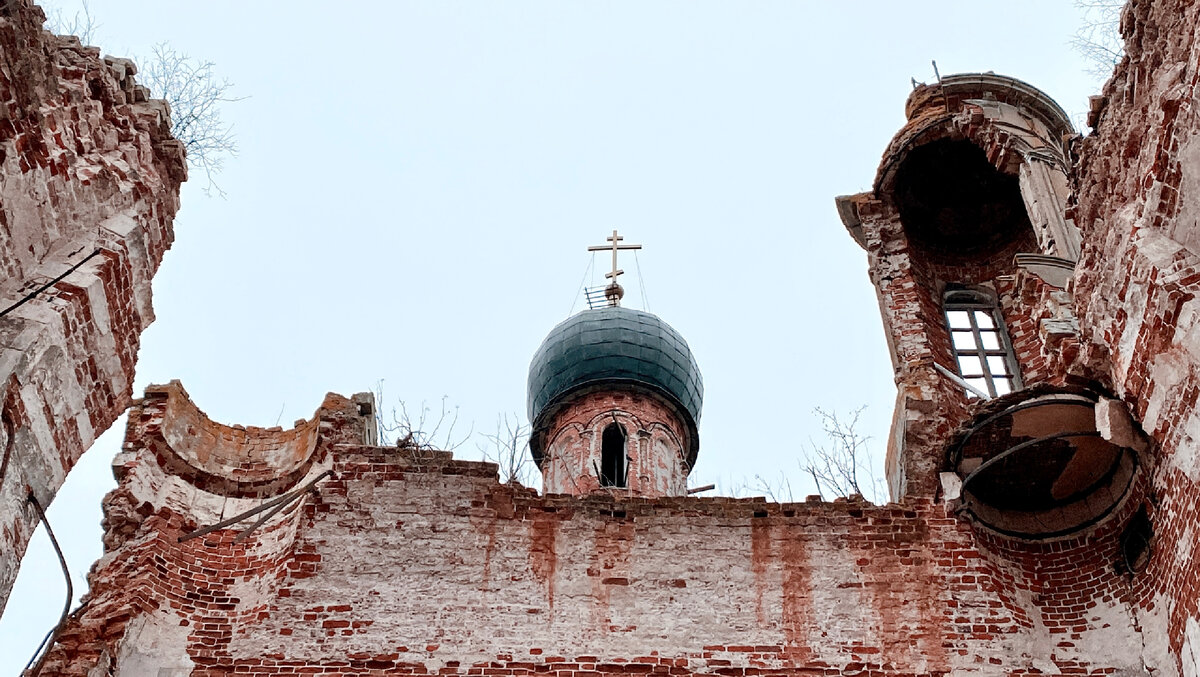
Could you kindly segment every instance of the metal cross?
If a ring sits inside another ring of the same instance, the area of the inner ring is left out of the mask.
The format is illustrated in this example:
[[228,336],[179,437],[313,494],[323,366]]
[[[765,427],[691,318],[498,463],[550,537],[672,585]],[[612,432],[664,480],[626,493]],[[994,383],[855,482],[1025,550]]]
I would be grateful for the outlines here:
[[618,243],[624,239],[619,235],[617,230],[614,229],[613,234],[606,239],[612,244],[608,245],[592,246],[588,247],[588,251],[593,252],[611,250],[612,254],[612,271],[605,274],[605,277],[611,279],[615,285],[617,276],[623,274],[622,270],[618,269],[618,250],[638,250],[643,247],[640,245],[623,245]]

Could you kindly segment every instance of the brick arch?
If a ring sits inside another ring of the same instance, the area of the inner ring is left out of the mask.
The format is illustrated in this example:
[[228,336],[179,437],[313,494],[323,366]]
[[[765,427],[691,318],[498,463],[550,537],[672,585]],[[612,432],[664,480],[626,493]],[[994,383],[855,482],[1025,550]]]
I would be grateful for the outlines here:
[[653,422],[644,429],[653,434],[660,431],[665,434],[670,441],[676,448],[680,450],[680,459],[686,463],[686,455],[683,451],[683,442],[676,433],[668,426],[659,422]]
[[[620,426],[625,436],[625,452],[628,458],[632,458],[631,465],[627,460],[626,471],[627,475],[633,470],[632,466],[639,463],[642,449],[638,440],[640,431],[644,430],[645,426],[640,418],[633,413],[617,408],[593,415],[584,426],[590,434],[588,445],[587,467],[583,469],[585,474],[591,469],[590,463],[594,462],[603,467],[603,439],[605,431],[614,423]],[[633,445],[633,453],[629,454],[631,441]],[[613,489],[629,487],[612,486]]]
[[965,103],[963,109],[956,114],[922,115],[912,120],[895,136],[885,152],[874,183],[874,196],[893,208],[896,174],[906,158],[914,149],[939,140],[967,140],[984,151],[992,165],[1001,173],[1016,176],[1026,157],[1037,150],[1029,141],[1008,131],[985,117],[981,106]]
[[628,421],[629,425],[626,426],[627,434],[632,434],[638,431],[647,428],[642,420],[633,413],[618,408],[614,408],[610,410],[595,415],[585,424],[585,428],[597,436],[602,432],[609,422],[616,420],[616,422]]
[[1061,138],[1074,132],[1066,113],[1045,93],[1017,79],[992,73],[950,75],[938,84],[916,86],[906,102],[907,123],[893,138],[884,153],[873,187],[875,197],[890,205],[896,171],[909,152],[924,144],[944,138],[968,140],[983,150],[995,168],[1004,174],[1017,175],[1023,163],[1034,159],[1052,163],[1064,172],[1068,169]]
[[[563,448],[569,446],[573,440],[578,440],[580,444],[586,444],[590,448],[593,431],[580,423],[572,421],[562,425],[555,430],[554,435],[545,445],[545,452],[538,467],[543,474],[544,485],[549,493],[553,487],[566,488],[569,484],[578,494],[594,489],[597,482],[593,476],[584,469],[575,467],[578,460],[567,454],[562,453]],[[563,478],[555,478],[560,472]]]
[[153,449],[160,463],[172,473],[209,492],[232,497],[242,497],[271,495],[288,489],[306,475],[316,459],[321,420],[320,412],[291,429],[225,425],[214,421],[195,405],[177,380],[166,385],[149,387],[137,414],[143,421],[152,421],[147,432],[147,444]]
[[[582,439],[586,435],[592,435],[592,430],[577,422],[568,422],[555,430],[554,435],[548,442],[546,446],[547,450],[552,450],[557,442],[569,433],[573,434]],[[552,460],[552,456],[545,459]]]

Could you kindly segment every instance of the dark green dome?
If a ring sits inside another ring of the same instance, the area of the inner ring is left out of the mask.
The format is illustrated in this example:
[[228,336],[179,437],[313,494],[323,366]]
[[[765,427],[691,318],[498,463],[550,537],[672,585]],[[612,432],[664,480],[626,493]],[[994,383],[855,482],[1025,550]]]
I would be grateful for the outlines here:
[[680,412],[689,429],[692,448],[688,450],[688,465],[694,464],[698,445],[697,424],[700,418],[703,393],[701,373],[687,344],[680,334],[655,315],[625,307],[606,307],[582,311],[555,326],[531,360],[528,382],[528,413],[534,427],[530,445],[535,459],[540,465],[546,425],[553,411],[571,395],[600,386],[627,385],[647,390],[663,398]]

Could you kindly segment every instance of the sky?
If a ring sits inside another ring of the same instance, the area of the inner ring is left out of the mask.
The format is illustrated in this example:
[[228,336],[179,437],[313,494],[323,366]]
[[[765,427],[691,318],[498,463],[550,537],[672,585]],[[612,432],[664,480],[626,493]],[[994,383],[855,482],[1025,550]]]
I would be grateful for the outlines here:
[[[834,209],[834,196],[869,190],[884,147],[901,126],[911,80],[934,82],[933,59],[942,74],[991,70],[1025,80],[1052,96],[1077,120],[1099,86],[1068,42],[1082,19],[1068,0],[815,2],[595,1],[269,3],[91,0],[97,42],[108,55],[148,54],[156,42],[212,63],[244,99],[223,107],[240,146],[217,179],[226,197],[206,197],[198,172],[184,187],[174,243],[154,281],[155,323],[143,334],[135,390],[179,378],[199,407],[220,423],[271,426],[310,417],[328,390],[348,395],[382,387],[381,409],[458,408],[457,457],[477,458],[501,415],[524,422],[528,362],[551,327],[583,307],[580,283],[600,285],[610,258],[587,253],[615,229],[644,250],[623,260],[626,305],[656,313],[687,338],[704,376],[699,459],[689,486],[717,483],[721,493],[751,494],[758,475],[777,487],[786,475],[796,501],[813,492],[798,469],[806,447],[824,442],[816,406],[845,415],[864,406],[859,425],[880,468],[896,390],[865,254],[846,233]],[[123,418],[83,456],[48,511],[80,595],[89,566],[101,555],[100,500],[113,486],[110,464],[123,435]],[[0,625],[0,674],[17,674],[61,610],[65,584],[43,530],[38,529]],[[69,16],[80,6],[65,1],[58,5]]]

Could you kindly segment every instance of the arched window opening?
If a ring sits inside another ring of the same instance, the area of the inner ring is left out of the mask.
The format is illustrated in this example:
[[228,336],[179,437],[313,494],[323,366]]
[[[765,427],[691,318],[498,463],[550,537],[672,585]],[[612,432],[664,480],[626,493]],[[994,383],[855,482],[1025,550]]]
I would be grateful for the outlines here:
[[[1003,395],[1021,387],[1019,372],[1011,346],[1000,318],[995,298],[983,292],[968,290],[954,290],[945,294],[944,307],[954,356],[959,373],[966,383],[991,397]],[[974,393],[968,392],[968,396],[975,397]]]
[[626,441],[626,433],[622,426],[615,422],[608,425],[602,433],[602,450],[600,480],[601,487],[609,487],[624,488],[627,484],[627,458],[625,445]]

